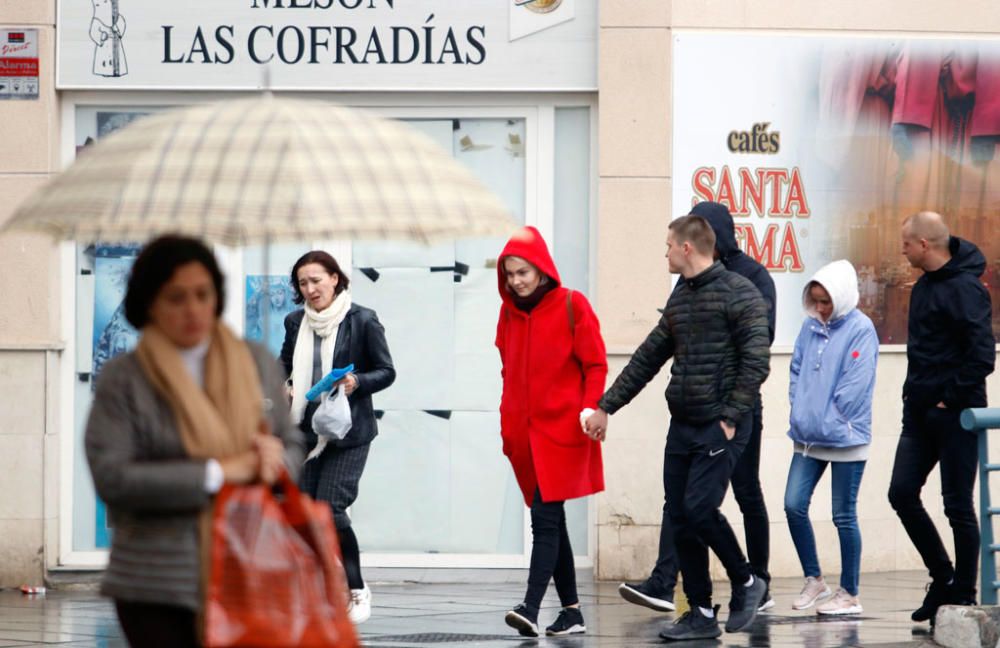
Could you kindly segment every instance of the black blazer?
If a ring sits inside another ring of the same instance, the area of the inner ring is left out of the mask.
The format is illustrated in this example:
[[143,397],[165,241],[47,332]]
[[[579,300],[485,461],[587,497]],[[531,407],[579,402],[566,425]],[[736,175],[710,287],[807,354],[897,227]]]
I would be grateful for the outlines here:
[[[396,374],[387,344],[383,327],[374,311],[353,303],[337,332],[332,367],[342,367],[352,363],[359,386],[349,397],[352,420],[352,428],[344,439],[328,442],[339,447],[355,447],[371,442],[378,433],[371,395],[386,388],[394,382]],[[286,333],[280,356],[286,375],[290,376],[295,345],[305,312],[301,309],[287,315],[284,322]],[[311,415],[313,410],[309,407],[300,427],[308,435],[312,435]],[[307,389],[311,386],[294,386],[298,389]]]

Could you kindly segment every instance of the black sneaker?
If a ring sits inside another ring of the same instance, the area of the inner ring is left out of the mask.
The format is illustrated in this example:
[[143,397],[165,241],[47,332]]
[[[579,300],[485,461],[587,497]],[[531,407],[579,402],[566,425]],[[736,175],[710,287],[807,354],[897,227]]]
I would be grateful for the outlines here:
[[662,592],[651,586],[649,580],[639,584],[621,583],[618,588],[619,594],[628,602],[662,612],[671,612],[675,610],[672,592]]
[[726,632],[738,632],[749,629],[755,619],[759,609],[763,602],[763,597],[768,587],[767,582],[762,578],[754,577],[753,582],[749,587],[741,585],[734,586],[732,598],[730,602],[730,613],[725,626]]
[[660,631],[659,636],[663,639],[670,641],[680,641],[702,639],[714,639],[719,637],[722,633],[718,623],[719,606],[717,604],[713,609],[713,616],[709,619],[696,608],[687,611],[678,619],[672,623],[667,625]]
[[922,622],[931,620],[935,617],[937,610],[940,606],[948,603],[951,596],[951,585],[938,581],[933,581],[926,586],[926,594],[921,606],[911,614],[911,619],[915,622]]
[[567,607],[561,610],[554,623],[546,628],[546,636],[557,636],[586,633],[586,628],[582,613],[581,608]]
[[509,626],[517,630],[521,636],[530,637],[538,637],[539,633],[537,623],[537,612],[532,613],[527,606],[522,603],[517,605],[505,614],[505,623]]

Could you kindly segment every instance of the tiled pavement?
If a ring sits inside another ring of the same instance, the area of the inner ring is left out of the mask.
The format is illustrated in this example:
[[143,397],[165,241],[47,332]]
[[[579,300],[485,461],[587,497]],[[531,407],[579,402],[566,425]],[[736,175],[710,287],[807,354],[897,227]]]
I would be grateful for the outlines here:
[[[503,613],[524,594],[521,583],[463,583],[459,584],[391,583],[373,585],[375,607],[372,619],[360,627],[363,641],[370,648],[412,648],[481,646],[491,648],[548,646],[566,648],[663,646],[656,636],[662,624],[673,618],[628,604],[618,597],[615,583],[581,582],[581,598],[588,628],[587,635],[556,639],[522,640],[503,624]],[[908,615],[923,597],[924,575],[916,571],[863,575],[861,596],[865,614],[851,620],[821,620],[813,613],[792,611],[788,606],[800,587],[799,579],[775,579],[771,591],[778,605],[768,614],[763,614],[750,633],[723,636],[721,641],[681,643],[689,648],[705,646],[762,647],[804,646],[810,648],[847,647],[884,648],[914,648],[931,645],[925,624],[912,624]],[[34,646],[109,648],[124,647],[110,603],[89,591],[50,591],[45,597],[26,597],[12,590],[0,592],[0,648]],[[541,625],[551,622],[559,608],[552,591],[540,618]]]

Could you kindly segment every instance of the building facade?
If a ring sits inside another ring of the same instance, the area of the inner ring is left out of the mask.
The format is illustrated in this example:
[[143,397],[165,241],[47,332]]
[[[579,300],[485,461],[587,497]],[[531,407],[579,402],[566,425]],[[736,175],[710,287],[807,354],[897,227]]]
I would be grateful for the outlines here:
[[[602,321],[613,378],[654,324],[671,286],[664,256],[667,224],[695,199],[713,198],[731,204],[744,245],[769,264],[779,288],[779,333],[764,394],[765,427],[761,476],[772,521],[772,573],[791,576],[800,572],[781,508],[792,443],[786,438],[789,350],[802,314],[797,302],[807,276],[831,256],[847,256],[863,267],[863,307],[883,317],[872,452],[859,503],[866,572],[921,566],[885,498],[898,433],[906,358],[898,336],[908,277],[893,275],[899,258],[893,238],[901,203],[851,204],[838,189],[857,179],[834,171],[826,154],[844,143],[821,141],[811,133],[842,132],[824,125],[824,93],[823,54],[859,39],[895,50],[913,41],[990,48],[1000,36],[1000,11],[989,1],[915,7],[900,0],[842,4],[672,0],[539,0],[533,10],[509,0],[453,4],[437,0],[205,3],[114,2],[107,10],[54,1],[2,5],[0,29],[38,34],[38,99],[0,101],[0,220],[91,142],[151,112],[271,89],[275,94],[339,102],[407,121],[449,150],[504,199],[519,222],[536,225],[549,240],[566,284],[589,295]],[[313,246],[324,247],[350,268],[356,300],[380,312],[400,374],[396,385],[377,399],[381,429],[354,513],[367,565],[415,568],[525,568],[531,531],[498,437],[499,364],[491,340],[498,304],[494,265],[501,241],[467,241],[433,248],[360,241],[305,241],[271,248],[217,249],[227,274],[227,322],[249,337],[280,345],[282,315],[289,309],[286,274],[295,257]],[[102,567],[109,535],[82,456],[81,435],[94,379],[105,359],[135,342],[116,309],[136,242],[53,242],[33,234],[0,236],[0,493],[0,586],[40,581],[47,570]],[[664,370],[633,404],[612,418],[605,448],[607,492],[569,507],[578,563],[609,579],[640,576],[654,564],[662,502],[662,454],[667,423]],[[829,509],[829,484],[821,484],[813,501],[823,565],[840,561]],[[982,204],[956,211],[954,225],[989,252]],[[741,132],[751,139],[780,132],[779,150],[738,150]],[[946,529],[934,476],[926,487],[934,518]],[[724,511],[740,532],[738,508],[728,499]],[[723,168],[737,179],[726,195]],[[815,57],[813,69],[786,65]],[[850,146],[840,159],[862,160]]]

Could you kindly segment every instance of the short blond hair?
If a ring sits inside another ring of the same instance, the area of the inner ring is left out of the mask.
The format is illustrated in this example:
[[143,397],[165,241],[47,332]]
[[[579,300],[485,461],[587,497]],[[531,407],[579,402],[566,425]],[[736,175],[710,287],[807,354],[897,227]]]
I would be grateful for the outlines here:
[[677,244],[688,242],[701,254],[711,256],[715,251],[716,236],[714,231],[706,219],[698,215],[688,214],[672,221],[669,226],[669,230],[674,233],[674,239]]

